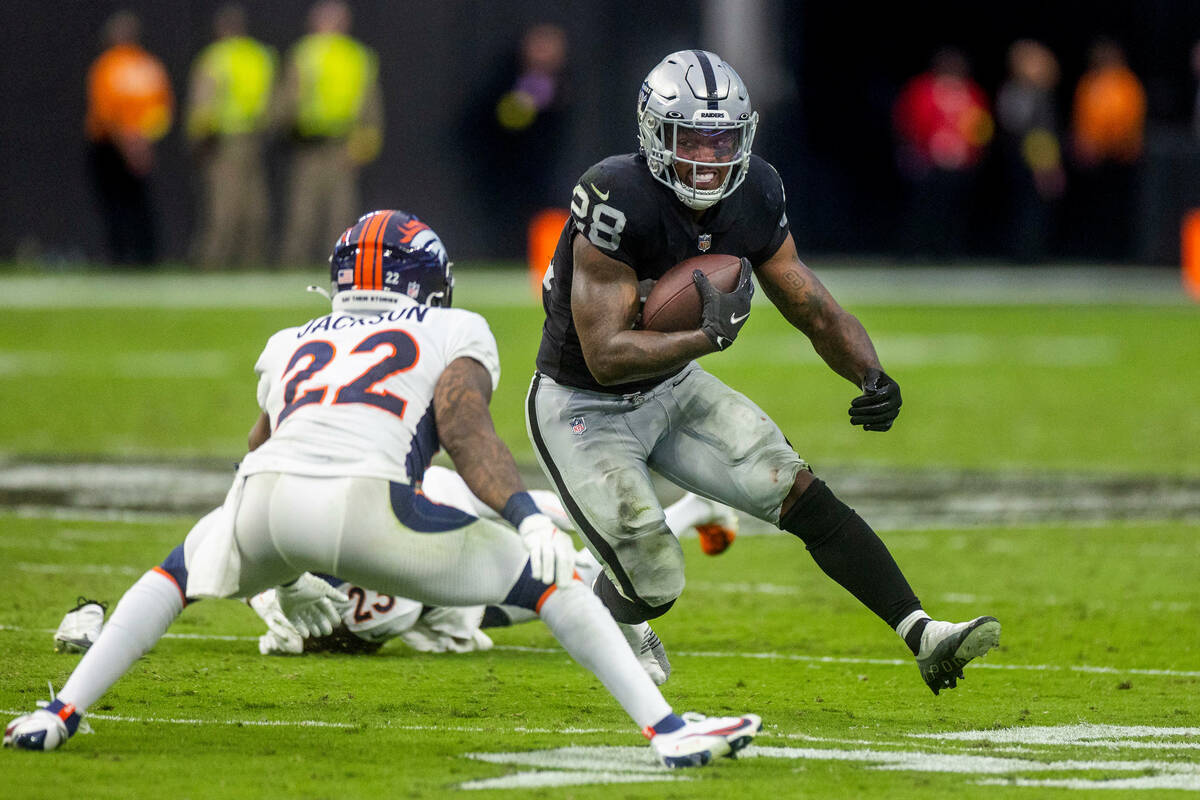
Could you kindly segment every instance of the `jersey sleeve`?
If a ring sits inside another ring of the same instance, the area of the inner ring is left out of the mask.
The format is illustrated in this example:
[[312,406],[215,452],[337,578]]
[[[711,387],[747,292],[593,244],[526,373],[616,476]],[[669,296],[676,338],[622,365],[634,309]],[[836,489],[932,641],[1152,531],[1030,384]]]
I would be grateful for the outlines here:
[[281,378],[284,366],[283,359],[287,357],[287,353],[283,352],[287,346],[289,339],[294,339],[295,327],[278,332],[270,337],[255,363],[254,370],[258,378],[256,394],[259,408],[267,412],[267,406],[270,388]]
[[755,234],[750,243],[754,249],[747,256],[754,266],[759,266],[776,253],[791,231],[786,211],[786,196],[781,178],[773,166],[757,157],[752,157],[752,166],[746,181],[755,184],[753,196],[759,198],[762,205],[760,209],[756,209],[753,218],[759,221]]
[[646,256],[653,226],[658,217],[656,209],[647,201],[644,188],[631,172],[639,166],[616,159],[608,159],[595,165],[585,172],[573,189],[570,208],[574,229],[604,254],[636,269],[639,262]]
[[500,363],[496,341],[485,319],[480,315],[464,310],[457,310],[453,312],[461,317],[454,321],[452,328],[453,333],[448,340],[445,352],[445,358],[447,365],[459,357],[469,357],[481,363],[487,370],[491,378],[493,390],[497,388],[500,376]]

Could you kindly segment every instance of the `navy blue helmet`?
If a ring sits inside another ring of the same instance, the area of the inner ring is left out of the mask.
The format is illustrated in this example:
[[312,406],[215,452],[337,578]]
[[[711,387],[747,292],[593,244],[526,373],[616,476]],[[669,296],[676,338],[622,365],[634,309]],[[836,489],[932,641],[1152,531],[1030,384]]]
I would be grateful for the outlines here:
[[454,281],[445,247],[436,233],[415,216],[399,210],[377,210],[364,215],[338,238],[330,258],[330,271],[333,294],[352,290],[385,291],[403,294],[424,305],[450,307]]

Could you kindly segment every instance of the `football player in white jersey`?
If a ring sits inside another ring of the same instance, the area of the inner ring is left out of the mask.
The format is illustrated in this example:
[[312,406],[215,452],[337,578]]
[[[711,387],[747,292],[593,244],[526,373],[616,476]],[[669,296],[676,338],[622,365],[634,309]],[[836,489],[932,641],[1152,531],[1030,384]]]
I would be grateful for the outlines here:
[[[481,316],[450,307],[453,279],[443,243],[427,225],[402,211],[376,211],[362,217],[337,240],[331,259],[332,313],[272,335],[256,365],[261,414],[255,427],[268,439],[243,460],[222,508],[201,520],[163,563],[144,574],[122,597],[103,631],[50,704],[12,721],[5,729],[4,745],[33,750],[54,750],[76,732],[86,711],[159,639],[191,599],[251,596],[275,585],[281,611],[302,634],[328,634],[341,619],[332,603],[349,599],[312,573],[336,574],[353,583],[436,606],[509,604],[536,612],[567,651],[596,675],[643,732],[667,766],[699,766],[746,746],[762,724],[756,715],[686,720],[676,715],[639,663],[597,597],[575,576],[573,542],[537,507],[523,485],[511,454],[495,432],[488,405],[500,373],[496,344]],[[428,499],[416,487],[440,444],[472,491],[518,531]]]
[[[259,651],[265,655],[291,655],[329,650],[350,653],[376,652],[385,642],[395,638],[422,652],[466,652],[489,649],[494,643],[482,629],[529,622],[537,617],[524,609],[498,606],[433,607],[335,579],[330,581],[351,600],[338,606],[342,622],[329,637],[301,637],[280,610],[274,589],[269,589],[247,601],[270,628],[258,640]],[[703,551],[714,556],[724,551],[736,536],[739,520],[731,508],[690,493],[664,509],[667,524],[676,535],[695,527]],[[463,478],[446,467],[430,466],[423,475],[422,492],[435,503],[454,506],[477,516],[502,521],[499,515],[471,493]],[[671,670],[665,650],[647,622],[639,626],[622,626],[622,632],[635,631],[630,643],[647,673],[659,684],[665,682]],[[548,491],[531,490],[530,494],[539,509],[564,532],[574,528],[557,496]],[[590,587],[602,568],[586,547],[576,552],[575,569],[581,580]],[[259,443],[251,440],[252,450]]]

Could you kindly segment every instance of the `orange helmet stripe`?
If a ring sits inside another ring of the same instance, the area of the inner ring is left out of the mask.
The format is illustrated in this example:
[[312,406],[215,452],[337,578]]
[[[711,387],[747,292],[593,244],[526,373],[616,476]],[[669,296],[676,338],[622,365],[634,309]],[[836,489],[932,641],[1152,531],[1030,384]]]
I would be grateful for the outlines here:
[[374,243],[374,280],[372,289],[384,289],[382,271],[383,245],[388,228],[395,213],[394,211],[388,211],[381,225],[377,231],[376,239]]
[[[374,261],[378,250],[377,244],[387,215],[377,214],[369,219],[361,232],[358,243],[355,265],[355,286],[360,289],[369,290],[379,288],[376,284],[375,277]],[[370,254],[370,261],[366,254],[369,250]]]

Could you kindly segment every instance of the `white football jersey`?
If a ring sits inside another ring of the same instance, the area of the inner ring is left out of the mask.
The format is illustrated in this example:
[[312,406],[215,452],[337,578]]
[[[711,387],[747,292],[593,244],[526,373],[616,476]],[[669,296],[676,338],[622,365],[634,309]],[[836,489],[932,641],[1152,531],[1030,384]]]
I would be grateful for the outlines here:
[[402,295],[389,293],[388,310],[345,308],[335,295],[332,314],[275,333],[268,342],[254,367],[259,376],[258,401],[271,420],[271,437],[242,461],[240,473],[277,472],[315,476],[376,477],[404,483],[416,482],[439,447],[432,404],[435,385],[446,367],[459,356],[475,359],[489,371],[494,389],[501,375],[496,342],[483,316],[465,310],[424,306]]

